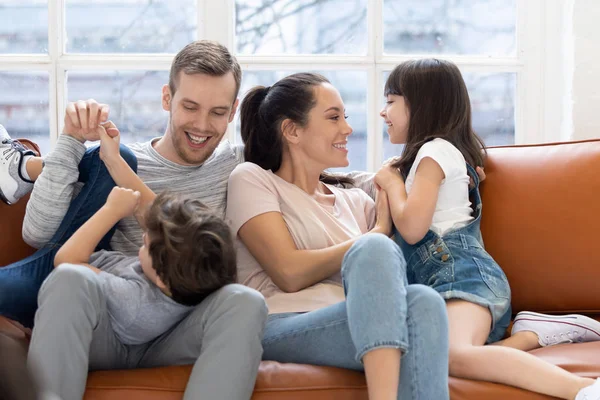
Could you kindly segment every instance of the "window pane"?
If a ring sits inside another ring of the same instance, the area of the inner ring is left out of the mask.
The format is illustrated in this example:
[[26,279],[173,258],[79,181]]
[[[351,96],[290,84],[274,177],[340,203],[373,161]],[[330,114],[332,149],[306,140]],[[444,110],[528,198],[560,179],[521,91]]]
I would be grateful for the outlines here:
[[95,72],[69,71],[67,75],[68,101],[86,100],[92,98],[99,102],[108,104],[110,108],[109,119],[116,124],[122,135],[122,143],[142,142],[164,134],[168,119],[168,113],[162,110],[161,99],[162,86],[168,82],[168,71],[103,71]]
[[[472,123],[474,131],[481,137],[487,146],[515,144],[515,131],[516,73],[477,73],[469,72],[463,74],[469,93],[472,109]],[[404,145],[393,145],[388,142],[387,127],[384,127],[384,160],[401,154]],[[388,78],[389,72],[384,74],[384,80]]]
[[384,23],[384,49],[385,53],[416,54],[449,54],[499,56],[510,56],[515,54],[516,22],[516,0],[481,0],[477,1],[467,0],[385,0],[383,9]]
[[49,77],[47,72],[35,71],[26,72],[4,71],[0,73],[0,122],[7,130],[12,138],[27,138],[38,144],[43,154],[47,154],[50,149],[49,104]]
[[240,54],[367,54],[367,0],[236,0],[236,49]]
[[0,53],[22,54],[25,53],[48,53],[48,7],[47,0],[3,0],[0,4]]
[[66,12],[67,52],[104,53],[176,53],[187,44],[196,39],[197,15],[196,0],[66,0]]
[[[366,170],[366,153],[367,133],[366,108],[367,74],[361,71],[317,71],[329,79],[334,86],[339,90],[346,109],[346,113],[349,117],[348,121],[353,128],[353,132],[349,137],[348,144],[350,167],[341,169],[334,169],[338,171]],[[244,78],[242,82],[241,93],[245,94],[248,90],[257,85],[273,85],[276,81],[297,71],[244,71]],[[236,122],[236,143],[242,143],[240,135],[239,116]]]

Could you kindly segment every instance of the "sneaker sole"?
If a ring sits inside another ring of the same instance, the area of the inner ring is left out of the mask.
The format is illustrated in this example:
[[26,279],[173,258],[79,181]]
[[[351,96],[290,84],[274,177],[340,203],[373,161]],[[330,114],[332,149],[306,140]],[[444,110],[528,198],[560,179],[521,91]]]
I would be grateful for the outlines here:
[[572,314],[560,316],[550,315],[532,312],[519,312],[514,321],[515,323],[520,320],[542,322],[559,322],[584,329],[589,331],[596,335],[599,340],[600,338],[600,322],[588,317],[580,315]]
[[9,202],[7,198],[4,195],[1,189],[0,190],[0,200],[1,200],[8,205],[12,205],[14,203]]

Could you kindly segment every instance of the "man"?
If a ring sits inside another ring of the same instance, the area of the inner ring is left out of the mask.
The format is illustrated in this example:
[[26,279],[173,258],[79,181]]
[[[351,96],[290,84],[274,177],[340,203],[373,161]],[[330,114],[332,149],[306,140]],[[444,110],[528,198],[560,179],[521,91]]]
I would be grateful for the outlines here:
[[[59,267],[45,282],[39,293],[39,304],[28,360],[39,370],[41,387],[65,400],[82,399],[89,369],[104,369],[150,367],[181,364],[195,364],[184,398],[247,399],[251,396],[262,353],[261,338],[267,313],[263,298],[256,292],[239,285],[229,285],[211,295],[174,328],[147,345],[139,346],[122,346],[110,337],[93,334],[107,319],[106,302],[96,275],[83,269]],[[18,185],[3,185],[3,197],[16,202],[18,194],[26,193],[29,182],[35,179],[24,222],[23,235],[26,242],[40,250],[26,259],[0,269],[0,313],[30,326],[35,307],[35,297],[42,282],[52,269],[54,255],[62,243],[102,205],[114,184],[97,147],[86,149],[84,142],[97,140],[109,113],[108,106],[90,100],[68,104],[63,132],[41,170],[41,160],[28,153],[4,133],[2,154],[7,163],[2,175],[13,179]],[[154,193],[169,190],[195,197],[224,216],[228,175],[241,160],[241,151],[226,142],[220,143],[236,112],[241,78],[240,66],[225,47],[213,42],[198,41],[188,45],[176,55],[171,68],[169,84],[162,89],[162,106],[170,115],[165,135],[148,143],[138,143],[121,149],[122,156]],[[97,249],[110,249],[133,255],[143,245],[141,229],[132,217],[121,221],[100,243]]]

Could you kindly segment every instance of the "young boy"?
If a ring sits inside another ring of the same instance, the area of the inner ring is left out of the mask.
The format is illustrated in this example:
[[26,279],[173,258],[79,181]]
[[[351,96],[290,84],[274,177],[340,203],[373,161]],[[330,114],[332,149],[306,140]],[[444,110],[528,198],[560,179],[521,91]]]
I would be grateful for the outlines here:
[[90,268],[99,275],[107,303],[107,310],[114,333],[122,344],[133,345],[147,343],[164,333],[187,315],[192,308],[217,289],[236,281],[236,261],[231,234],[227,225],[222,219],[211,212],[200,201],[176,195],[163,193],[156,197],[141,220],[144,227],[144,245],[140,248],[138,256],[127,256],[117,251],[93,251],[106,233],[120,220],[135,213],[140,199],[140,193],[132,190],[115,187],[108,197],[105,205],[88,221],[78,229],[56,254],[55,268],[65,263]]

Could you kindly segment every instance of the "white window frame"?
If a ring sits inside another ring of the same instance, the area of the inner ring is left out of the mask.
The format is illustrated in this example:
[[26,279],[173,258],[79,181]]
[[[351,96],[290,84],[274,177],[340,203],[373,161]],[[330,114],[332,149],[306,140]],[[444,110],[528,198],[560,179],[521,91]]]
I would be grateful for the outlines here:
[[[562,57],[563,30],[555,27],[561,27],[563,5],[558,1],[530,0],[517,0],[517,48],[515,57],[492,58],[485,56],[437,56],[453,61],[464,71],[493,72],[516,72],[516,88],[515,144],[555,141],[565,138],[561,131],[566,113],[562,99],[568,89],[566,85],[556,83],[564,76],[556,76]],[[383,102],[383,90],[382,71],[390,70],[399,63],[416,56],[388,55],[383,53],[383,0],[367,0],[368,51],[365,56],[347,55],[237,55],[243,70],[315,69],[326,70],[363,70],[368,74],[367,101],[367,169],[373,171],[381,164],[383,147],[383,123],[378,114]],[[49,113],[52,146],[62,128],[67,96],[66,70],[169,70],[174,54],[78,54],[65,52],[65,0],[49,0],[49,53],[45,55],[0,55],[0,70],[43,70],[49,73]],[[217,40],[234,51],[235,39],[234,12],[235,0],[197,0],[197,38]],[[235,140],[234,127],[230,126],[228,133],[230,139]]]

